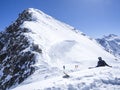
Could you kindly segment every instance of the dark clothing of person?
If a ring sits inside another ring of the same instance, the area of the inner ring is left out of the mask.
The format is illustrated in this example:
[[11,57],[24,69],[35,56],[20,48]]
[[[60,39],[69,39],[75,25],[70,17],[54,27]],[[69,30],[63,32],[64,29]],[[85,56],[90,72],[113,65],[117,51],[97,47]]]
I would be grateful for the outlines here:
[[99,60],[96,67],[108,66],[110,66],[103,60]]
[[63,66],[63,69],[65,69],[65,66]]
[[89,69],[96,68],[97,67],[101,67],[106,66],[111,67],[113,66],[108,65],[103,59],[102,61],[102,57],[98,57],[99,60],[96,67],[89,67]]

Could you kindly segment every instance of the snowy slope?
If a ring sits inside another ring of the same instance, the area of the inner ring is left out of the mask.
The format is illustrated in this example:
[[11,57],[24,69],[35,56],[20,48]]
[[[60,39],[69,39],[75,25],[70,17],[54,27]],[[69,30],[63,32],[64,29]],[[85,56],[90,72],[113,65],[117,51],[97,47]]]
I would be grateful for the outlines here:
[[100,45],[103,46],[105,49],[107,51],[119,58],[120,58],[120,37],[116,35],[112,34],[111,34],[107,36],[104,36],[104,37],[100,39],[95,39],[99,42],[98,43],[102,44]]
[[[40,11],[34,9],[30,9],[29,12],[32,13],[32,17],[34,21],[30,22],[29,21],[25,21],[21,26],[21,27],[29,29],[32,31],[30,33],[26,33],[26,36],[31,39],[34,43],[39,45],[43,50],[43,58],[45,58],[46,62],[52,65],[55,63],[56,64],[58,60],[58,63],[63,65],[65,63],[82,62],[86,60],[86,62],[89,58],[94,60],[91,61],[97,60],[95,59],[99,56],[105,57],[103,58],[107,59],[109,57],[113,58],[110,54],[105,52],[101,47],[96,44],[96,42],[92,41],[87,37],[83,36],[80,32],[76,32],[73,30],[74,28],[60,22],[47,15],[46,15]],[[84,64],[83,65],[84,67]]]
[[26,84],[21,86],[19,86],[16,88],[11,90],[120,90],[120,72],[118,72],[120,68],[120,66],[118,70],[118,67],[110,68],[106,67],[103,67],[94,69],[86,70],[88,69],[84,70],[80,70],[73,72],[69,73],[70,77],[70,78],[67,79],[63,78],[62,77],[62,73],[60,76],[56,76],[52,78],[48,79],[47,79],[40,81],[39,80],[33,83]]
[[[22,20],[18,18],[18,22],[20,22],[19,29],[22,30],[24,29],[29,31],[22,33],[28,40],[29,42],[29,46],[23,50],[22,51],[22,52],[31,51],[35,56],[35,63],[31,64],[30,65],[35,68],[35,71],[28,77],[17,87],[13,85],[10,89],[17,90],[38,90],[45,89],[49,90],[54,89],[60,89],[64,90],[66,89],[71,90],[78,89],[85,90],[94,89],[108,88],[110,85],[107,84],[111,84],[112,89],[117,88],[120,83],[120,78],[118,74],[119,74],[119,68],[118,64],[119,62],[114,60],[115,58],[114,56],[107,52],[99,45],[94,41],[96,40],[92,40],[87,36],[83,36],[85,35],[81,32],[68,25],[57,20],[45,14],[39,10],[31,8],[25,10],[25,18],[22,18]],[[93,69],[88,69],[89,67],[96,66],[97,62],[97,57],[99,57],[100,56],[104,58],[108,64],[115,66],[112,68],[108,68],[108,67]],[[62,78],[63,74],[63,66],[64,64],[66,68],[64,72],[69,73],[71,77],[70,79],[66,79]],[[30,48],[33,44],[38,46],[36,47],[40,49],[40,51],[39,52]],[[78,68],[75,68],[75,65],[78,65]],[[112,79],[110,78],[113,77]]]

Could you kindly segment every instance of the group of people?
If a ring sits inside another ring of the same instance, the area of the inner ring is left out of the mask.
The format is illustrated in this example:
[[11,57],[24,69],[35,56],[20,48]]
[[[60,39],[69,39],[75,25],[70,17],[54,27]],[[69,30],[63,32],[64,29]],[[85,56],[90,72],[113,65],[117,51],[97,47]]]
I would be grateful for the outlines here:
[[[99,67],[105,67],[103,66],[113,67],[109,65],[101,58],[103,57],[98,57],[98,61],[97,66],[93,67],[89,67],[89,69]],[[65,74],[64,78],[68,77],[67,78],[70,76],[69,75],[65,73],[63,74]],[[65,66],[63,66],[64,71],[65,70]],[[74,66],[77,67],[79,66]]]
[[[94,67],[102,67],[104,66],[113,67],[109,65],[101,58],[103,57],[98,57],[98,61],[97,66]],[[75,65],[75,68],[78,68],[78,65]],[[63,66],[63,69],[65,69],[65,66]]]

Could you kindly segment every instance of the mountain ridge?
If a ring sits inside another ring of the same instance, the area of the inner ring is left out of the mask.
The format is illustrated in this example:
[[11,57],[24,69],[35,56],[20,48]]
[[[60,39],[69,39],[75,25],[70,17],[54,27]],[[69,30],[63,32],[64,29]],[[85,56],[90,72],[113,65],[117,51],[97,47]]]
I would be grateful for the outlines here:
[[[0,62],[1,70],[0,68],[1,73],[0,82],[0,88],[3,90],[4,90],[11,87],[12,85],[16,85],[22,82],[26,78],[34,72],[35,68],[34,69],[31,65],[35,63],[35,55],[31,50],[37,52],[42,53],[42,50],[38,48],[38,46],[34,44],[32,44],[30,45],[31,42],[28,39],[24,34],[29,32],[31,31],[26,28],[20,28],[20,26],[23,22],[27,20],[27,21],[31,21],[29,16],[29,14],[25,14],[25,12],[27,13],[27,10],[24,10],[23,13],[21,13],[19,18],[12,24],[8,27],[6,29],[4,32],[1,32],[0,39],[0,47],[1,45],[0,54],[0,58],[1,64]],[[22,51],[26,49],[26,48],[30,48],[31,49],[26,51]],[[27,18],[28,16],[29,18]],[[26,18],[23,18],[24,17]]]
[[96,64],[96,57],[101,56],[111,63],[115,63],[114,60],[114,56],[110,54],[107,52],[102,48],[93,40],[92,40],[87,36],[78,30],[77,30],[73,27],[63,23],[45,14],[39,10],[37,9],[30,8],[28,9],[23,11],[19,16],[15,22],[8,27],[5,31],[0,34],[0,58],[1,56],[0,62],[1,60],[0,66],[3,68],[0,68],[0,76],[1,74],[0,83],[0,88],[4,90],[8,89],[13,88],[20,84],[25,84],[36,82],[37,80],[41,81],[46,79],[50,79],[51,77],[56,76],[54,77],[60,76],[63,71],[63,65],[65,65],[68,70],[67,72],[70,72],[74,70],[74,65],[78,64],[79,66],[79,70],[84,70],[88,69],[88,67]]
[[96,39],[99,44],[104,47],[105,50],[110,53],[119,58],[120,58],[120,37],[118,35],[112,34],[107,35],[109,36],[105,36],[102,38]]

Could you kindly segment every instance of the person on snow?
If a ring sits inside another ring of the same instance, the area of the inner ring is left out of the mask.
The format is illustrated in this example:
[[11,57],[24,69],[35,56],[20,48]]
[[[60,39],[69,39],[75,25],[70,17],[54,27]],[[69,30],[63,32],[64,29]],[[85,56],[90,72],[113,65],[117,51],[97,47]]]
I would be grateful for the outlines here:
[[65,70],[65,66],[63,66],[64,71]]
[[96,67],[100,67],[104,66],[113,67],[109,65],[103,60],[102,61],[102,57],[98,57],[99,60]]
[[63,65],[63,71],[64,75],[63,78],[69,78],[70,77],[65,71],[65,65]]
[[69,78],[70,77],[67,73],[63,72],[64,74],[63,78]]

